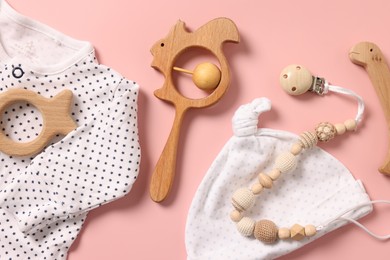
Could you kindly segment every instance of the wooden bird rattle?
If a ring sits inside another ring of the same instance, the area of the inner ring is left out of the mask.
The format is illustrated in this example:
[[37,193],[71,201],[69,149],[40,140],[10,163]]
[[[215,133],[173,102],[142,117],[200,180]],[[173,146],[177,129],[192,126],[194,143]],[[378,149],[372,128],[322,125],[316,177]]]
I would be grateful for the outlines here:
[[[222,43],[227,42],[239,43],[239,34],[236,26],[230,19],[224,18],[217,18],[207,23],[195,31],[190,33],[186,30],[184,22],[180,21],[172,28],[167,37],[159,41],[153,45],[151,52],[154,57],[152,67],[163,73],[165,77],[165,81],[162,87],[154,92],[155,96],[174,105],[176,112],[171,132],[153,173],[150,186],[150,195],[153,201],[160,202],[166,198],[171,188],[175,173],[176,165],[177,149],[182,121],[185,113],[190,108],[201,108],[210,106],[220,100],[226,91],[230,81],[230,74],[227,61],[222,50]],[[198,47],[203,48],[209,51],[218,59],[221,69],[210,63],[205,63],[199,64],[193,71],[189,71],[173,66],[180,54],[193,47]],[[173,70],[179,71],[192,74],[194,84],[200,88],[211,92],[207,97],[196,99],[187,98],[180,93],[174,85],[172,75]]]
[[[388,66],[384,57],[380,49],[376,44],[369,42],[360,42],[351,48],[349,55],[351,61],[356,64],[364,67],[367,72],[376,92],[381,104],[382,108],[384,112],[386,121],[389,129],[390,125],[390,72]],[[390,146],[389,144],[388,152],[385,160],[383,164],[378,168],[379,172],[383,174],[390,175]]]
[[25,101],[33,105],[41,112],[43,120],[43,125],[41,133],[39,134],[37,138],[29,142],[16,142],[7,137],[1,130],[0,132],[0,150],[8,155],[27,156],[35,154],[44,148],[55,135],[60,134],[66,135],[77,127],[76,123],[72,119],[69,114],[72,97],[72,92],[69,90],[64,90],[51,99],[44,97],[32,91],[23,89],[10,89],[5,92],[0,94],[0,114],[2,114],[6,108],[8,106],[16,102]]

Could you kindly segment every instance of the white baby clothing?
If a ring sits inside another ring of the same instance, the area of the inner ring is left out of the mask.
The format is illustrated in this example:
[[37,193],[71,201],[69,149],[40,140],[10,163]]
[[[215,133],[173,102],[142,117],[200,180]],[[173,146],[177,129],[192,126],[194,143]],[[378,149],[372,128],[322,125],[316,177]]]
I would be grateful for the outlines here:
[[361,182],[355,179],[342,163],[320,148],[316,147],[303,151],[298,157],[297,166],[293,171],[281,175],[275,182],[272,188],[263,190],[255,199],[255,203],[253,207],[243,213],[245,217],[258,221],[262,219],[272,220],[278,227],[285,227],[289,228],[296,224],[304,226],[310,224],[321,228],[314,237],[307,237],[300,241],[288,240],[280,240],[273,244],[265,244],[252,237],[244,237],[238,231],[235,223],[230,218],[230,214],[233,210],[231,199],[234,192],[240,188],[249,188],[258,181],[257,177],[260,172],[268,172],[272,170],[276,157],[282,153],[290,150],[291,145],[299,138],[294,134],[282,131],[261,128],[257,127],[259,114],[270,109],[271,105],[269,99],[261,98],[240,107],[236,112],[233,118],[233,129],[234,135],[226,144],[213,163],[199,186],[189,210],[186,227],[186,245],[188,260],[250,260],[273,259],[286,254],[345,224],[346,221],[335,221],[328,223],[347,210],[353,209],[345,215],[356,220],[372,211],[372,205],[351,209],[356,206],[370,201]]
[[[74,93],[71,108],[71,116],[77,124],[77,128],[64,137],[59,136],[40,153],[30,157],[22,157],[10,156],[0,152],[0,259],[66,259],[68,250],[80,231],[88,211],[125,195],[129,192],[139,172],[140,154],[137,125],[137,99],[139,87],[135,82],[126,79],[115,71],[97,62],[92,45],[88,42],[78,41],[18,13],[9,6],[4,0],[0,0],[0,92],[18,88],[30,90],[49,98],[53,97],[66,88]],[[33,140],[40,132],[43,122],[38,110],[25,101],[9,106],[3,114],[1,123],[2,131],[13,140],[24,142]]]

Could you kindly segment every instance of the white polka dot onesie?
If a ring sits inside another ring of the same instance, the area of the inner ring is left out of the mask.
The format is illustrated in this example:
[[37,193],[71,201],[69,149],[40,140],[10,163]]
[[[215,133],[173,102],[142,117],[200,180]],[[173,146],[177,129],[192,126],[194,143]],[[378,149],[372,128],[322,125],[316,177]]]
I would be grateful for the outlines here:
[[[74,93],[71,108],[71,116],[77,124],[77,128],[64,137],[59,135],[40,153],[30,157],[16,157],[0,153],[0,259],[66,259],[68,249],[77,236],[89,210],[126,195],[129,192],[138,174],[140,158],[137,125],[137,105],[138,85],[134,82],[124,79],[120,74],[105,66],[98,64],[91,44],[70,38],[42,24],[17,13],[5,1],[0,0],[0,93],[15,88],[31,90],[48,98],[53,97],[66,88]],[[42,117],[36,108],[25,102],[19,102],[10,106],[2,113],[1,129],[8,137],[16,141],[25,142],[35,139],[42,129]]]

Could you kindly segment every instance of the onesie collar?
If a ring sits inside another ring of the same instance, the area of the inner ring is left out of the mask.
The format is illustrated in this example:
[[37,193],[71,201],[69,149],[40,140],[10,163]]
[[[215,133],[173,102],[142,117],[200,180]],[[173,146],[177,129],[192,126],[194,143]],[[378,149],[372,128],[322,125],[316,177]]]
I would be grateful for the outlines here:
[[[25,16],[21,14],[16,11],[4,0],[0,0],[0,14],[5,15],[9,18],[14,22],[20,25],[30,29],[35,30],[48,36],[52,38],[58,43],[77,50],[76,54],[72,56],[68,59],[62,62],[49,66],[40,66],[33,64],[27,64],[26,67],[35,72],[41,74],[55,74],[60,73],[64,71],[87,56],[89,54],[95,52],[92,44],[86,41],[80,41],[72,38],[46,25]],[[10,59],[17,63],[17,59],[9,56],[0,42],[0,63],[9,61]]]

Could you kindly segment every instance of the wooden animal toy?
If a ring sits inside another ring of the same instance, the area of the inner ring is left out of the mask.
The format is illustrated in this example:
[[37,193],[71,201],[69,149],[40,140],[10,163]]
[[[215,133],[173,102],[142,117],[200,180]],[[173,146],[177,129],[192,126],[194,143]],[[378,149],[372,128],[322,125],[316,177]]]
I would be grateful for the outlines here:
[[[374,87],[383,109],[388,127],[390,126],[390,73],[389,68],[383,55],[380,49],[376,44],[369,42],[360,42],[351,48],[349,55],[351,61],[356,64],[364,67],[367,72],[372,83]],[[384,173],[382,174],[390,175],[390,148],[384,163],[379,168],[379,172]]]
[[8,137],[0,130],[0,151],[13,156],[29,156],[37,153],[44,148],[55,135],[60,134],[66,135],[78,126],[76,124],[70,116],[70,106],[72,98],[72,92],[69,90],[64,90],[51,99],[44,97],[32,91],[23,89],[10,89],[5,92],[0,94],[0,114],[2,114],[7,106],[20,101],[25,101],[36,107],[41,113],[43,120],[42,130],[36,139],[29,142],[15,142]]
[[[175,173],[176,165],[177,150],[179,139],[181,124],[186,111],[190,108],[204,108],[212,105],[221,99],[228,87],[230,80],[230,74],[227,60],[223,52],[222,47],[223,43],[228,42],[239,43],[239,34],[236,26],[230,19],[224,18],[217,18],[207,23],[192,33],[186,30],[184,22],[178,21],[165,38],[155,43],[151,49],[153,57],[152,67],[163,73],[165,77],[165,81],[162,87],[154,92],[155,96],[174,105],[176,112],[172,128],[166,144],[153,172],[150,187],[150,195],[153,201],[160,202],[166,198],[171,188]],[[187,71],[174,66],[177,58],[187,50],[194,47],[199,47],[210,51],[219,61],[220,69],[215,65],[207,63],[203,63],[197,66],[194,71]],[[200,88],[210,92],[208,96],[203,98],[193,99],[183,96],[177,89],[174,84],[172,77],[172,70],[178,70],[193,74],[193,82]]]

